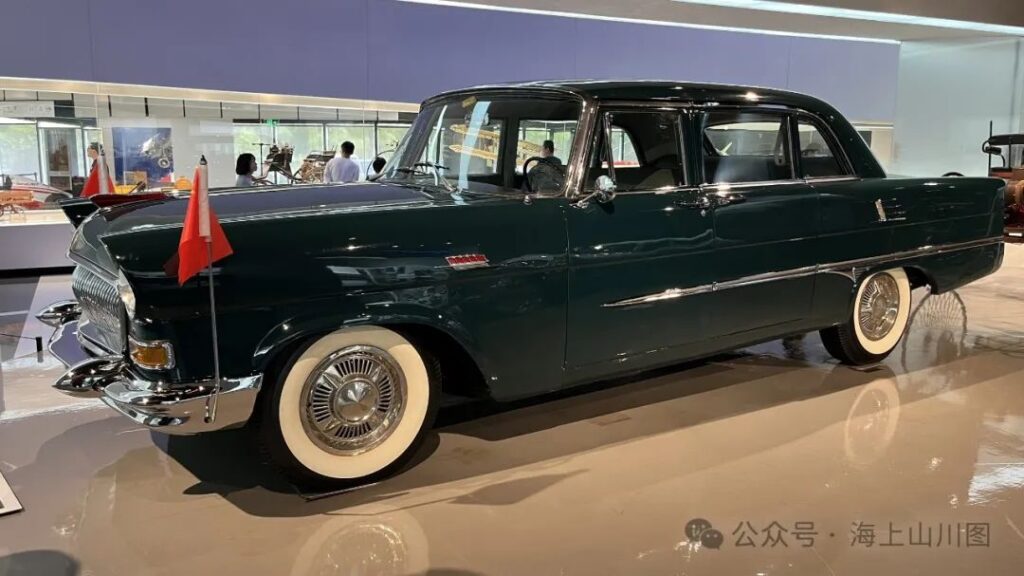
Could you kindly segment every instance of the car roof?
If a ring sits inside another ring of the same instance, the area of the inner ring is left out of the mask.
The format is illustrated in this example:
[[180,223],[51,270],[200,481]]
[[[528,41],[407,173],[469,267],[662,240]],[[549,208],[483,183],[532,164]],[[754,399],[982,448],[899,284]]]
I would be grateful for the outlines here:
[[507,91],[530,90],[569,93],[587,99],[601,101],[651,101],[704,103],[708,102],[749,104],[753,102],[761,104],[775,104],[819,111],[833,110],[828,104],[812,96],[785,90],[745,85],[684,82],[665,80],[565,80],[561,81],[538,81],[478,86],[446,92],[426,101],[486,91]]

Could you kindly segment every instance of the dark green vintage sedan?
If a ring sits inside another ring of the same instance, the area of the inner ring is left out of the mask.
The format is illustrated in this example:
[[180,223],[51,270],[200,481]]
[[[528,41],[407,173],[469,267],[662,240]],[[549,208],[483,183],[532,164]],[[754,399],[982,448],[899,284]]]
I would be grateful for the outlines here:
[[[213,269],[222,381],[215,383],[207,277],[202,275],[181,286],[164,271],[179,239],[186,200],[162,198],[104,208],[67,206],[79,226],[70,249],[77,302],[57,303],[40,317],[60,326],[50,347],[66,361],[88,354],[55,385],[64,392],[97,397],[137,422],[168,433],[189,434],[249,424],[275,461],[295,478],[317,482],[365,482],[390,474],[408,460],[432,423],[442,394],[510,400],[649,369],[793,334],[820,331],[827,350],[843,363],[866,364],[881,361],[896,345],[906,328],[912,288],[928,285],[935,294],[951,290],[996,271],[1002,261],[1003,182],[993,179],[888,179],[860,136],[834,108],[812,97],[768,89],[664,82],[564,82],[473,88],[430,98],[379,180],[373,183],[223,190],[211,199],[235,251]],[[206,412],[216,391],[219,409]]]

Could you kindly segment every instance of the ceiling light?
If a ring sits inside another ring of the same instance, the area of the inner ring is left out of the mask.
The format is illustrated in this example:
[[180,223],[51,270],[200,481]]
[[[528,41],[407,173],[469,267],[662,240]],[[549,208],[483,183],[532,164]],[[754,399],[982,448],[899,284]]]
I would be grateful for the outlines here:
[[894,39],[861,37],[795,32],[763,29],[697,24],[671,21],[666,21],[587,14],[506,6],[498,6],[458,0],[398,0],[402,2],[440,6],[528,14],[545,16],[628,23],[670,27],[758,34],[776,36],[798,37],[891,44],[900,44],[899,40]]
[[1024,27],[994,24],[883,12],[870,11],[769,0],[673,0],[681,3],[802,15],[828,17],[906,25],[931,27],[989,33],[1024,36]]

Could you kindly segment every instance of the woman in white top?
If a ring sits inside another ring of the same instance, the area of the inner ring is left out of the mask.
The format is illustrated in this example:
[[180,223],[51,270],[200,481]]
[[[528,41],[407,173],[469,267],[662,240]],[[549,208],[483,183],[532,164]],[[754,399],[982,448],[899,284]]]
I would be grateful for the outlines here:
[[255,156],[250,153],[241,153],[236,160],[236,176],[235,187],[253,187],[255,183],[252,175],[258,170],[258,165]]

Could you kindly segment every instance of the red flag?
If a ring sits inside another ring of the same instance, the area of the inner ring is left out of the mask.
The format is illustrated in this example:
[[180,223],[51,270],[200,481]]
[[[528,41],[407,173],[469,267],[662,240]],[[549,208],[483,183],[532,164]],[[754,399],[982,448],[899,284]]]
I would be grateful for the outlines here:
[[[178,249],[178,279],[180,285],[213,263],[232,254],[233,250],[215,214],[209,205],[206,164],[204,159],[196,170],[193,185]],[[207,246],[208,240],[212,245],[212,259]]]
[[[104,169],[105,165],[104,159],[101,155],[95,162],[81,193],[81,196],[86,198],[101,194],[109,194],[114,192],[114,185],[107,171]],[[102,186],[103,180],[101,177],[101,171],[105,177],[107,185],[105,191]]]

